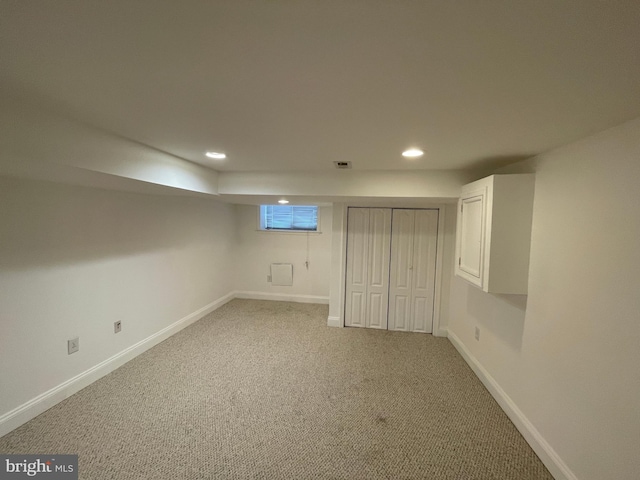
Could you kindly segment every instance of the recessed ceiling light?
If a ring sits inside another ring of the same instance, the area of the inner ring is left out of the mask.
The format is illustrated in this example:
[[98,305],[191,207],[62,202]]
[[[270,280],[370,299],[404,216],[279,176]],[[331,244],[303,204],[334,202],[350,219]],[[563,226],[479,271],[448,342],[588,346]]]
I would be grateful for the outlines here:
[[288,200],[282,199],[277,201],[279,202],[277,203],[282,204],[288,204],[289,202]]
[[403,156],[409,158],[414,158],[422,156],[424,153],[422,150],[418,149],[408,149],[402,153]]
[[212,152],[210,151],[205,153],[206,156],[213,159],[224,159],[226,158],[226,154],[217,152]]

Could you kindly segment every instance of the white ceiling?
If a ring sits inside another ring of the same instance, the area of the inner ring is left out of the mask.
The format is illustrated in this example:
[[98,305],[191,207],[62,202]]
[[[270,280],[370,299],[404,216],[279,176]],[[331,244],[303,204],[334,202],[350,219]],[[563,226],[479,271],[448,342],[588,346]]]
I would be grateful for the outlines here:
[[[372,170],[486,168],[529,157],[640,115],[640,1],[576,0],[456,0],[314,0],[210,1],[110,0],[46,1],[4,0],[0,4],[0,79],[4,95],[19,97],[126,138],[221,171],[316,171],[333,169],[333,161],[353,161],[353,169]],[[409,146],[421,146],[427,153],[421,160],[407,161],[399,153]],[[205,150],[225,151],[229,157],[221,163],[204,158]]]

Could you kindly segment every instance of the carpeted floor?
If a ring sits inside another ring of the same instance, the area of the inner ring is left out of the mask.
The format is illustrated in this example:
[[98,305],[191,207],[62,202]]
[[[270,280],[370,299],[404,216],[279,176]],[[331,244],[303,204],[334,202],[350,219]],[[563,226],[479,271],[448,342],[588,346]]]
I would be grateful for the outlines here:
[[79,454],[80,479],[135,479],[174,480],[242,478],[271,479],[549,479],[553,478],[447,339],[420,334],[326,327],[327,306],[246,300],[233,301],[0,439],[0,453]]

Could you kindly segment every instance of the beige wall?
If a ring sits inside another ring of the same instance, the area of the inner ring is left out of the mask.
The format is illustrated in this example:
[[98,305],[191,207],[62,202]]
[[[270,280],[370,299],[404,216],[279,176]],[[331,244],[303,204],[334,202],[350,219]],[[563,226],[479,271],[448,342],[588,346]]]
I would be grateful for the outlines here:
[[[449,330],[503,391],[569,470],[564,473],[585,480],[637,478],[640,467],[640,417],[638,413],[640,394],[640,236],[640,123],[639,119],[514,166],[509,172],[536,171],[536,181],[528,296],[487,295],[456,277],[452,283]],[[473,339],[476,325],[481,329],[480,341]]]
[[[236,205],[238,236],[237,246],[238,252],[235,268],[235,282],[240,291],[264,294],[264,298],[281,299],[292,297],[296,299],[328,303],[329,291],[329,279],[331,260],[331,241],[332,207],[319,207],[319,233],[298,233],[266,232],[258,230],[258,205]],[[293,263],[293,286],[272,286],[267,280],[271,263]],[[308,254],[309,268],[304,265]]]
[[[137,194],[0,177],[0,401],[0,419],[13,409],[82,373],[228,294],[234,289],[231,276],[236,240],[234,210],[232,206],[207,199]],[[67,338],[80,337],[80,352],[67,356]],[[122,320],[122,333],[113,334],[113,321]]]
[[[214,171],[176,157],[169,154],[96,128],[61,117],[22,102],[16,98],[3,99],[3,107],[0,111],[0,175],[19,176],[78,184],[140,190],[141,186],[148,190],[150,186],[156,190],[178,189],[192,194],[217,195],[218,187],[218,174]],[[137,181],[137,186],[133,187],[131,180]]]

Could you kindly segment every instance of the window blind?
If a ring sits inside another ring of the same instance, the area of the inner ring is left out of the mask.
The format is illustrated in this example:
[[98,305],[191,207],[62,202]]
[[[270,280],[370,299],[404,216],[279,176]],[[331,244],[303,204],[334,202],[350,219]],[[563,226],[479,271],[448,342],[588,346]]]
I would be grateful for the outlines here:
[[299,206],[277,205],[262,205],[260,208],[261,228],[267,230],[275,229],[280,230],[290,230],[317,231],[317,206]]

